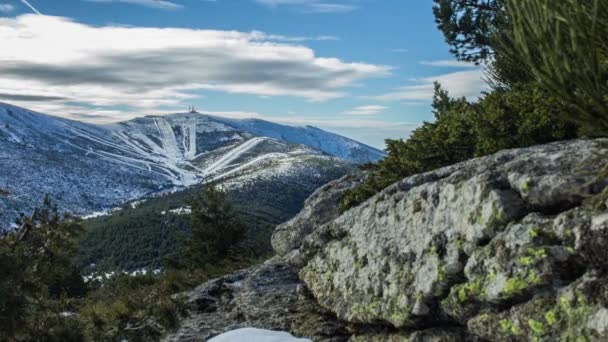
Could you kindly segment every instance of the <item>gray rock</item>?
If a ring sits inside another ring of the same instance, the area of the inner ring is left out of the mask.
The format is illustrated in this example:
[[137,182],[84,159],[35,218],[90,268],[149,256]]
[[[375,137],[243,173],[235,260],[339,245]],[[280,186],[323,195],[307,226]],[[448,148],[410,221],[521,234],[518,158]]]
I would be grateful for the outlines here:
[[365,176],[365,173],[355,173],[344,176],[340,179],[329,183],[315,191],[306,201],[303,210],[289,221],[278,226],[274,232],[271,240],[273,248],[277,254],[282,256],[287,254],[300,247],[303,239],[312,232],[315,227],[322,225],[339,216],[340,212],[338,207],[338,203],[344,193],[360,184]]
[[346,341],[349,335],[345,329],[345,325],[316,304],[299,281],[296,271],[290,266],[276,259],[271,259],[264,264],[240,271],[218,279],[212,280],[198,287],[185,296],[191,315],[183,321],[178,331],[165,338],[166,342],[183,341],[205,341],[224,332],[247,327],[281,331],[289,331],[298,336],[307,337],[317,341]]
[[[400,328],[428,325],[430,321],[444,322],[465,321],[485,306],[502,305],[569,280],[573,266],[588,259],[594,265],[600,265],[606,255],[600,247],[600,255],[585,255],[582,251],[599,250],[587,247],[603,242],[604,230],[597,234],[590,233],[586,219],[568,221],[578,232],[581,246],[568,246],[564,240],[550,241],[555,215],[581,205],[584,199],[599,191],[597,175],[608,163],[608,140],[585,141],[581,140],[500,152],[494,155],[469,161],[428,173],[407,178],[391,186],[358,207],[315,229],[304,241],[300,249],[306,263],[299,274],[320,304],[345,321],[363,324],[382,322]],[[529,236],[535,228],[549,237],[535,241]],[[529,265],[517,264],[523,258],[531,258]],[[574,248],[574,253],[568,253],[568,247]]]
[[370,332],[359,334],[354,334],[348,342],[401,342],[405,341],[410,342],[449,342],[474,341],[475,339],[467,334],[466,330],[462,328],[453,328],[448,327],[444,328],[434,328],[412,332]]
[[608,341],[608,279],[588,273],[569,285],[552,292],[541,292],[521,304],[517,304],[502,312],[485,312],[468,321],[468,328],[469,332],[481,338],[492,341]]

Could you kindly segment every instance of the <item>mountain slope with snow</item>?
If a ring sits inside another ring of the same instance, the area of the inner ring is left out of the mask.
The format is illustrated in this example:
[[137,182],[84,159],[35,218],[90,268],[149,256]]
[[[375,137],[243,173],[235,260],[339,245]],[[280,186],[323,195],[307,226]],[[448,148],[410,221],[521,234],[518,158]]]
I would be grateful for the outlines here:
[[228,188],[250,186],[260,180],[268,181],[283,177],[295,181],[303,174],[327,181],[323,175],[348,172],[357,163],[377,160],[382,156],[382,152],[340,136],[310,127],[290,127],[257,120],[233,120],[195,113],[185,113],[162,116],[150,116],[108,125],[93,125],[37,113],[18,107],[0,103],[0,223],[4,226],[21,212],[27,212],[48,193],[65,209],[78,214],[87,214],[147,195],[169,191],[211,181],[221,181]]

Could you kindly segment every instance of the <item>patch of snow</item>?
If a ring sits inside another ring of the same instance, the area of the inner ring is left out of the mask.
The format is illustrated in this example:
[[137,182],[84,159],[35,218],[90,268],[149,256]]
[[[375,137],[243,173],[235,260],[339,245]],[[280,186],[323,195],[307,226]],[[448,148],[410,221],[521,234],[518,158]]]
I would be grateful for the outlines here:
[[256,146],[256,145],[265,140],[265,138],[257,137],[251,139],[231,150],[216,161],[204,170],[205,175],[211,174],[229,165],[235,160]]
[[[192,213],[192,210],[190,206],[185,206],[187,207],[182,207],[170,210],[168,212],[172,214],[179,215],[188,215]],[[162,210],[161,215],[167,215],[167,211],[163,211]]]
[[187,160],[192,160],[196,155],[197,150],[196,149],[197,143],[196,134],[196,120],[191,120],[182,126],[184,137],[183,142],[184,144],[185,156]]
[[252,328],[242,328],[224,333],[209,340],[209,342],[312,342],[311,340],[303,338],[297,338],[287,332],[274,331]]

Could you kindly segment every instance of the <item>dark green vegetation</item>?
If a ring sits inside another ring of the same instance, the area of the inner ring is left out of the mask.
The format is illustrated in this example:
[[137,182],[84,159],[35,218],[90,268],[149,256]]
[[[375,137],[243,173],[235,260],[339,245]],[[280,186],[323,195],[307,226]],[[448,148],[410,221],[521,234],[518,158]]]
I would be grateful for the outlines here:
[[580,137],[608,136],[608,2],[599,0],[561,0],[435,0],[434,12],[438,26],[458,59],[482,64],[486,70],[491,89],[474,102],[452,98],[437,84],[433,104],[435,120],[424,124],[413,132],[408,140],[387,140],[388,157],[376,165],[368,166],[371,171],[367,180],[361,186],[346,193],[341,202],[341,209],[346,210],[361,203],[389,185],[405,177],[510,148],[515,148]]
[[56,209],[47,198],[42,208],[34,212],[31,217],[21,217],[20,229],[10,233],[5,233],[0,239],[0,341],[72,341],[73,321],[59,316],[60,312],[69,311],[73,304],[67,297],[76,297],[85,293],[85,285],[77,269],[72,266],[70,258],[76,246],[76,237],[80,228],[78,222],[69,217],[60,217]]
[[186,257],[189,265],[204,265],[218,260],[222,260],[231,255],[237,255],[239,251],[234,249],[238,248],[237,243],[243,240],[246,228],[241,221],[237,218],[225,192],[218,190],[214,185],[205,185],[202,191],[194,198],[190,202],[192,212],[191,217],[191,235]]
[[544,89],[551,91],[571,105],[577,111],[569,117],[583,126],[587,135],[604,136],[608,130],[608,2],[601,0],[564,0],[560,1],[542,0],[508,0],[508,6],[513,25],[512,39],[506,44],[502,44],[498,50],[512,59],[517,58],[527,66]]
[[[165,261],[180,258],[186,248],[185,242],[190,235],[190,216],[174,214],[170,210],[184,207],[199,194],[203,186],[196,186],[186,190],[156,198],[150,198],[135,208],[128,205],[112,215],[83,222],[85,229],[76,258],[77,266],[88,271],[125,270],[129,271],[145,268],[160,268]],[[239,245],[240,255],[256,258],[271,255],[270,236],[275,227],[295,215],[302,207],[304,201],[315,188],[341,176],[343,171],[337,170],[333,173],[324,174],[321,178],[292,180],[280,179],[257,180],[254,184],[245,185],[239,189],[230,191],[227,196],[233,207],[236,214],[246,227],[245,237]],[[96,265],[94,269],[88,267],[92,264]]]
[[[4,233],[0,238],[0,341],[123,341],[157,341],[166,333],[177,327],[180,318],[185,312],[181,299],[173,295],[190,289],[204,281],[258,263],[257,259],[239,255],[233,244],[237,242],[238,236],[222,240],[223,253],[205,256],[205,263],[191,263],[185,268],[166,268],[161,275],[119,275],[102,281],[96,280],[85,283],[80,271],[73,262],[79,236],[83,229],[79,220],[68,215],[62,216],[47,198],[42,208],[35,211],[32,216],[21,218],[19,229]],[[222,217],[218,224],[228,222],[234,227],[242,226],[241,222],[226,209],[230,206],[221,196],[221,192],[207,189],[201,203],[193,203],[196,212],[202,209],[209,218]],[[186,241],[192,253],[199,255],[208,250],[208,241],[193,239]],[[201,215],[195,215],[192,225],[197,230],[218,226],[200,223]]]

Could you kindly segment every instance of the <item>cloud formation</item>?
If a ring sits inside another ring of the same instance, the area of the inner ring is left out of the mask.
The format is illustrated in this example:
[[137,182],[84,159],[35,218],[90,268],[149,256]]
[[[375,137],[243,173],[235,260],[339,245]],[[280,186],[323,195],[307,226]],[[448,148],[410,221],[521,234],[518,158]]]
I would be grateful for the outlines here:
[[354,11],[358,7],[350,3],[327,2],[320,0],[254,0],[258,3],[268,6],[274,7],[285,6],[298,9],[304,12],[317,13],[344,13]]
[[128,4],[139,5],[147,7],[160,9],[167,10],[175,10],[183,8],[183,5],[175,3],[170,1],[164,0],[84,0],[89,2],[108,3],[124,3]]
[[356,107],[350,110],[343,113],[344,114],[349,115],[353,115],[357,116],[362,115],[376,115],[380,113],[388,107],[377,105],[365,105],[367,106],[362,106]]
[[98,27],[75,22],[67,18],[38,15],[25,15],[15,18],[0,18],[0,39],[4,47],[0,50],[0,101],[19,99],[22,103],[46,98],[60,104],[83,103],[90,107],[128,106],[135,112],[182,105],[184,101],[197,97],[194,91],[207,90],[263,96],[292,96],[314,101],[321,101],[344,96],[348,87],[368,78],[389,75],[390,67],[363,63],[348,63],[336,58],[320,58],[309,48],[292,42],[287,45],[288,37],[268,35],[261,32],[250,32],[108,26]]
[[469,99],[475,99],[479,97],[483,91],[487,90],[488,86],[484,78],[484,72],[480,69],[460,71],[414,80],[416,84],[397,88],[386,94],[370,97],[375,100],[388,101],[422,101],[427,102],[432,99],[434,92],[434,82],[439,82],[446,91],[447,89],[451,97],[466,97]]

